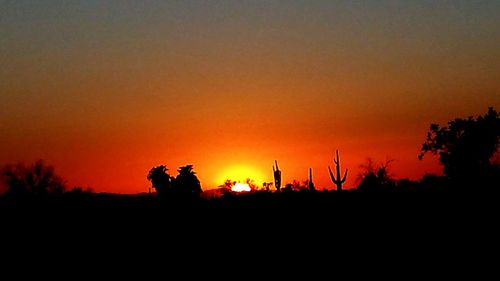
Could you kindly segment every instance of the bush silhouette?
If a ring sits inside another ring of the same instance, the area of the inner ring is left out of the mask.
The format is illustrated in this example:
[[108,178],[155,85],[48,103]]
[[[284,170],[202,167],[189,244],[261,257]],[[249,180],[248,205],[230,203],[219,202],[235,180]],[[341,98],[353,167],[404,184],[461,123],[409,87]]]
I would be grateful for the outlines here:
[[6,165],[2,170],[2,175],[8,188],[6,193],[8,196],[19,197],[29,196],[42,197],[49,195],[63,193],[65,186],[63,180],[55,174],[53,167],[45,164],[41,159],[29,166],[25,166],[22,162],[15,165]]
[[500,116],[491,106],[485,116],[479,116],[476,118],[470,117],[466,119],[456,119],[448,122],[447,126],[441,127],[437,124],[431,124],[426,140],[423,144],[419,156],[421,160],[425,153],[429,152],[435,155],[439,155],[439,160],[444,168],[444,174],[450,179],[458,183],[471,183],[486,177],[493,171],[498,171],[498,165],[495,165],[492,160],[497,151],[500,140]]
[[389,166],[392,161],[390,160],[382,164],[376,164],[373,160],[369,158],[366,164],[360,166],[363,170],[359,176],[360,183],[358,186],[358,190],[365,192],[378,192],[394,188],[395,183],[389,173]]

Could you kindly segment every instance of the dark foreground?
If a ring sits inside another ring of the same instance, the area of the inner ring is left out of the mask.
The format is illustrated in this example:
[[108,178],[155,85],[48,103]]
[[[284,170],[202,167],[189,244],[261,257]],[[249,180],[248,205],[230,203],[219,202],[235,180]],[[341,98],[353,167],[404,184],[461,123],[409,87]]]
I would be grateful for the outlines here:
[[499,205],[497,192],[480,193],[454,192],[437,192],[421,191],[364,193],[353,191],[344,192],[308,192],[272,193],[258,192],[252,194],[228,195],[218,199],[164,199],[149,195],[86,194],[73,195],[69,194],[51,198],[15,200],[7,198],[0,198],[0,212],[3,223],[20,224],[25,227],[50,224],[56,227],[93,228],[108,229],[141,227],[147,229],[165,229],[181,227],[204,228],[213,232],[225,229],[233,229],[246,228],[250,231],[262,231],[262,235],[280,236],[268,232],[272,229],[277,232],[282,229],[328,229],[328,237],[340,237],[349,229],[335,230],[336,226],[372,229],[383,227],[405,226],[410,227],[443,227],[447,225],[470,227],[485,227],[494,220],[498,221]]
[[[88,261],[92,270],[97,261],[107,267],[109,263],[133,261],[132,268],[139,260],[146,264],[158,262],[161,269],[173,260],[185,266],[194,263],[216,265],[219,270],[233,266],[247,267],[253,263],[275,269],[286,268],[288,273],[303,265],[330,270],[340,267],[339,261],[359,268],[359,264],[382,264],[394,270],[396,262],[428,270],[428,266],[432,264],[442,267],[441,262],[484,258],[498,247],[499,198],[497,193],[437,192],[396,192],[384,193],[334,192],[322,193],[297,192],[277,194],[260,193],[230,196],[209,200],[166,200],[146,195],[136,196],[101,194],[87,194],[37,200],[12,201],[2,197],[0,205],[2,251],[13,260],[47,261],[49,256],[78,266],[79,273]],[[412,263],[419,260],[424,265]],[[413,276],[413,271],[405,273]]]

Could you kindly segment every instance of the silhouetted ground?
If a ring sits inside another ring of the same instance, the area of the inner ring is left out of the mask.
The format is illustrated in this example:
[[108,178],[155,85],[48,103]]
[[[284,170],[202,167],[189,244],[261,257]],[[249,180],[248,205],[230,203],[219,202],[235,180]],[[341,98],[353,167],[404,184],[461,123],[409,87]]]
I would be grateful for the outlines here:
[[330,192],[292,192],[272,193],[260,192],[245,194],[228,194],[218,199],[196,199],[184,200],[159,198],[153,195],[82,194],[76,195],[66,194],[43,199],[32,199],[16,200],[0,197],[0,211],[4,222],[17,223],[26,222],[25,226],[32,224],[54,223],[58,226],[95,227],[110,228],[135,225],[162,229],[177,226],[207,227],[215,231],[217,227],[240,227],[251,226],[267,232],[266,228],[323,227],[327,228],[337,225],[358,227],[384,225],[392,228],[392,224],[411,225],[434,224],[438,227],[448,224],[472,223],[485,221],[497,217],[498,209],[498,193],[435,191],[400,191],[369,193],[356,191]]
[[[423,268],[419,263],[412,270],[424,270],[430,266],[452,261],[450,257],[463,261],[471,257],[481,257],[483,250],[493,249],[498,237],[498,197],[496,193],[481,193],[413,191],[370,193],[349,191],[339,192],[310,192],[237,194],[210,200],[168,200],[146,195],[82,194],[76,196],[69,194],[45,199],[15,201],[0,197],[1,237],[3,253],[13,260],[49,261],[48,255],[57,256],[56,260],[63,260],[75,267],[76,260],[91,263],[82,267],[77,265],[78,271],[97,270],[92,265],[98,261],[104,265],[119,262],[123,264],[131,260],[157,264],[156,269],[181,264],[194,271],[200,263],[211,263],[213,272],[225,271],[235,266],[243,270],[270,267],[277,271],[286,269],[286,274],[293,274],[298,267],[319,270],[325,270],[331,274],[341,266],[333,261],[340,260],[354,268],[365,270],[367,265],[382,264],[392,271],[396,261],[410,267],[416,259],[426,264]],[[405,273],[413,275],[413,271]]]

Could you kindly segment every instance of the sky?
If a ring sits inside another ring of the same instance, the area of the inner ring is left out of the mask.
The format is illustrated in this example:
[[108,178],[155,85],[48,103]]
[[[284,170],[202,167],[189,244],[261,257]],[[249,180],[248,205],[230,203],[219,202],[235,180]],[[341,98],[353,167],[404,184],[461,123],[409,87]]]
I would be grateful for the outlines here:
[[144,192],[151,186],[146,177],[150,167],[165,164],[173,176],[180,165],[193,164],[205,190],[216,187],[227,178],[240,181],[249,176],[258,183],[272,180],[272,164],[277,159],[285,182],[307,179],[309,166],[313,168],[314,181],[317,187],[335,188],[329,179],[327,165],[333,165],[334,151],[339,148],[342,168],[349,168],[347,187],[355,186],[361,166],[369,156],[379,163],[393,158],[391,172],[394,177],[417,179],[426,173],[441,171],[437,159],[430,156],[419,162],[417,157],[430,123],[444,123],[451,119],[486,113],[488,105],[500,110],[500,1],[385,1],[209,1],[152,1],[52,1],[0,0],[0,164],[46,160],[72,186],[90,187],[95,191],[129,193]]

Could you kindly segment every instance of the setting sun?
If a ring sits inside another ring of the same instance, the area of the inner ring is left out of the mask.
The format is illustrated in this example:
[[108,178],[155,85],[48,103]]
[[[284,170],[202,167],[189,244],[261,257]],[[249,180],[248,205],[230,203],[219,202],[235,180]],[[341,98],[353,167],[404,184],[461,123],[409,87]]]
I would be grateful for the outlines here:
[[237,183],[230,189],[234,192],[247,192],[251,191],[251,189],[249,185],[245,183]]

